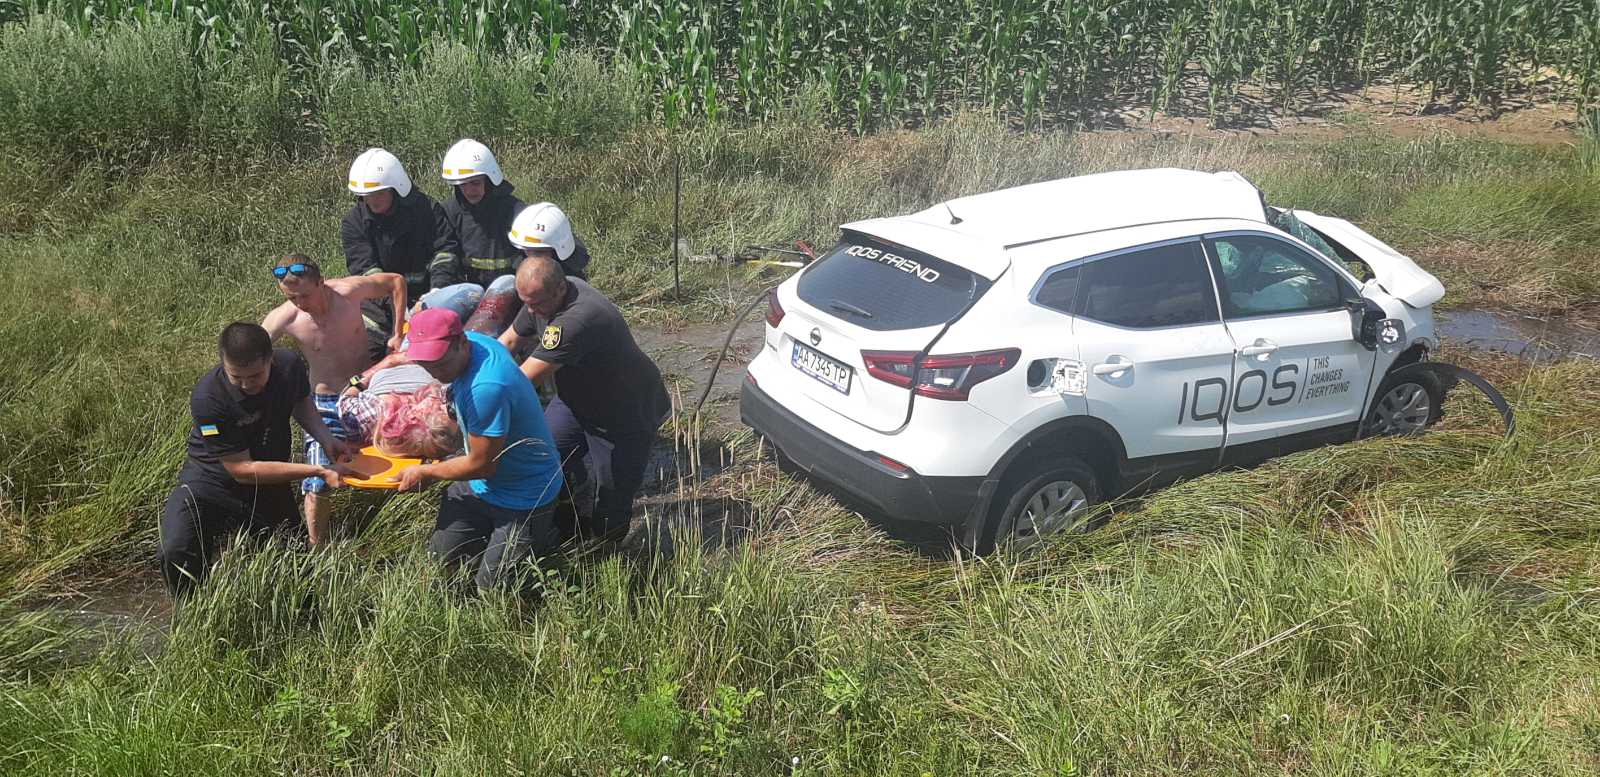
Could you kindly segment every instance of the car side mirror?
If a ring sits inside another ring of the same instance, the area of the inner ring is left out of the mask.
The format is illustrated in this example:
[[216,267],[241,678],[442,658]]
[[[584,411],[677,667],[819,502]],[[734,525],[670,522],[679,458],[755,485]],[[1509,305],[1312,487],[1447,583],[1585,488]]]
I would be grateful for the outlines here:
[[1387,317],[1387,313],[1381,305],[1370,299],[1364,299],[1347,301],[1347,308],[1351,315],[1354,339],[1368,350],[1377,350],[1381,348],[1386,352],[1392,352],[1405,344],[1406,335],[1404,320]]
[[1375,350],[1379,343],[1379,335],[1382,323],[1386,317],[1386,312],[1377,302],[1364,297],[1353,297],[1345,300],[1345,307],[1351,318],[1353,339],[1369,350]]

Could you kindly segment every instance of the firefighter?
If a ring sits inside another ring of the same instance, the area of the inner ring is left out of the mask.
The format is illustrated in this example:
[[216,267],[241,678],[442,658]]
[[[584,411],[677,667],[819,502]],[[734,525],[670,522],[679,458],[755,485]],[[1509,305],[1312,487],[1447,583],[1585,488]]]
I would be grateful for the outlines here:
[[[388,272],[404,275],[409,299],[416,300],[435,287],[430,276],[430,264],[439,257],[458,255],[460,250],[446,221],[443,208],[414,186],[397,157],[382,148],[370,148],[357,157],[349,170],[348,187],[358,200],[341,222],[341,236],[349,275],[365,275]],[[362,304],[372,360],[384,357],[392,330],[393,314],[388,300],[368,300]]]
[[[514,185],[507,180],[496,158],[487,146],[475,140],[463,138],[447,151],[442,162],[442,176],[455,190],[442,206],[456,252],[436,256],[430,267],[433,288],[466,282],[489,288],[496,278],[513,274],[525,256],[522,248],[511,239],[510,234],[514,218],[528,206],[514,195]],[[574,251],[561,263],[568,275],[587,279],[588,253],[581,240],[575,239]]]

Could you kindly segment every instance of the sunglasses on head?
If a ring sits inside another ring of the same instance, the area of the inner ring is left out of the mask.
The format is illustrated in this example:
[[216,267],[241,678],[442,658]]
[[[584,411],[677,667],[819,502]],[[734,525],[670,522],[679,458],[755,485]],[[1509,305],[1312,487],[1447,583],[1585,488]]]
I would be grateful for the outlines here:
[[272,268],[272,273],[275,278],[281,280],[292,274],[298,277],[303,276],[309,271],[308,265],[304,263],[295,263],[285,266],[279,266]]

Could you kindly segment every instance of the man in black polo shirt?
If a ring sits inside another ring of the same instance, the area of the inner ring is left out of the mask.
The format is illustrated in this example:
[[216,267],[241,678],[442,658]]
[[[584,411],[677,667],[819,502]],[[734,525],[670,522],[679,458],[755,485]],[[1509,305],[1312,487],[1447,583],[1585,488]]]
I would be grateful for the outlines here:
[[193,421],[178,485],[167,499],[162,517],[159,562],[169,591],[175,596],[186,592],[204,577],[222,539],[240,529],[256,533],[296,526],[299,518],[291,482],[318,476],[336,488],[341,482],[337,469],[289,462],[291,415],[337,461],[348,456],[347,447],[327,430],[311,398],[307,368],[299,353],[286,349],[274,350],[266,330],[253,323],[236,322],[225,327],[219,339],[221,364],[204,375],[192,390],[190,408]]
[[519,266],[516,278],[517,292],[525,306],[501,340],[514,354],[525,340],[536,340],[537,346],[520,367],[535,384],[553,374],[558,392],[545,411],[572,493],[585,494],[590,474],[584,460],[587,453],[594,470],[593,515],[581,519],[580,534],[615,540],[627,532],[632,515],[634,497],[642,481],[657,429],[670,412],[670,402],[658,368],[637,346],[619,309],[585,281],[567,277],[553,257],[533,253]]

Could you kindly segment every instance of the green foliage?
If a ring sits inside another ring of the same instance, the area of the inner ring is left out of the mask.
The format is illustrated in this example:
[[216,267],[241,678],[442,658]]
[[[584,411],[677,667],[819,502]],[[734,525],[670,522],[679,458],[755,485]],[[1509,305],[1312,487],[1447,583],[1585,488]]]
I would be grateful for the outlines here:
[[6,121],[0,125],[0,144],[8,149],[7,160],[30,154],[53,160],[99,161],[118,166],[145,162],[174,147],[191,147],[203,151],[280,148],[288,137],[288,94],[280,61],[257,45],[230,52],[206,48],[194,53],[186,43],[184,24],[158,17],[139,25],[116,25],[97,35],[85,36],[60,19],[36,15],[25,24],[0,26],[0,106],[5,106]]
[[568,49],[551,60],[538,48],[517,48],[493,57],[483,56],[464,44],[437,39],[428,43],[424,67],[372,72],[350,57],[331,60],[318,70],[319,120],[324,138],[339,149],[380,145],[408,158],[436,158],[444,149],[461,137],[599,145],[638,123],[645,108],[637,82],[621,70],[606,67],[591,53]]
[[719,763],[727,761],[736,751],[746,745],[746,734],[744,730],[748,711],[752,703],[765,695],[759,688],[752,688],[742,691],[726,685],[718,685],[706,705],[703,717],[700,722],[701,736],[699,751]]
[[618,729],[624,739],[644,756],[676,755],[681,753],[679,741],[689,718],[678,702],[679,684],[663,681],[654,685],[641,694],[631,706],[624,710],[618,721]]
[[[246,130],[249,142],[295,143],[302,129],[338,145],[371,143],[378,137],[418,143],[468,133],[491,139],[614,132],[618,121],[649,117],[664,122],[770,119],[807,88],[820,90],[831,122],[860,131],[929,121],[970,107],[994,111],[1027,125],[1094,124],[1112,104],[1204,112],[1217,124],[1236,118],[1240,87],[1257,83],[1290,108],[1312,90],[1392,79],[1427,84],[1434,99],[1468,100],[1491,107],[1530,90],[1590,106],[1600,94],[1600,10],[1595,0],[1409,0],[1405,2],[1218,0],[1055,0],[978,3],[944,0],[907,4],[885,0],[665,0],[637,3],[478,0],[333,0],[253,4],[234,0],[41,0],[0,5],[0,26],[44,28],[0,43],[0,71],[45,74],[43,96],[19,90],[35,126],[17,137],[42,145],[96,136],[87,105],[150,105],[145,117],[113,112],[98,123],[115,142],[163,146],[171,132],[209,121],[200,137],[213,142]],[[605,72],[562,72],[562,53],[575,47],[589,51]],[[146,94],[106,94],[104,73],[138,73],[121,85]],[[34,104],[46,99],[77,104],[52,124]],[[1183,106],[1191,70],[1198,73],[1203,101]],[[59,64],[45,59],[56,48],[68,53]]]

